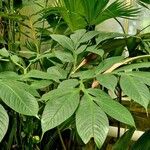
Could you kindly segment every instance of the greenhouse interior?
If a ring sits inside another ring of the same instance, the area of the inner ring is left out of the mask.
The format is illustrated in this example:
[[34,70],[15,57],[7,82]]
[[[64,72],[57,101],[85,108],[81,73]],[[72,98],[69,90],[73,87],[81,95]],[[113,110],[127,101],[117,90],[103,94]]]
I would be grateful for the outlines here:
[[150,0],[0,0],[0,150],[150,150]]

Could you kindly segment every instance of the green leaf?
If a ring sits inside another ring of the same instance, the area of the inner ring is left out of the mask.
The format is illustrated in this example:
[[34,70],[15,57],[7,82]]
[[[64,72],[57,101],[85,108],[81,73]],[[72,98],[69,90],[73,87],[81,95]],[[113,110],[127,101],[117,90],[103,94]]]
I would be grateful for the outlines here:
[[9,57],[9,52],[5,49],[7,48],[4,48],[0,49],[0,55],[4,57]]
[[56,41],[62,46],[65,48],[67,48],[69,50],[74,51],[74,45],[72,40],[66,36],[63,35],[53,34],[52,33],[51,38]]
[[88,93],[94,96],[93,99],[101,108],[103,111],[113,118],[119,121],[129,125],[131,126],[135,126],[135,124],[133,118],[131,114],[128,110],[127,108],[126,108],[122,105],[114,100],[107,94],[101,90],[97,89],[88,89]]
[[55,96],[50,97],[49,100],[46,105],[44,111],[42,115],[42,119],[41,121],[42,125],[42,129],[43,133],[44,133],[49,130],[59,125],[69,118],[70,117],[71,117],[77,108],[79,103],[79,90],[73,89],[73,90],[66,94],[67,93],[62,93],[58,98],[58,95],[55,93],[53,93]]
[[113,146],[112,150],[128,150],[129,149],[129,145],[131,141],[132,136],[135,130],[134,128],[132,129],[133,128],[130,129],[123,134],[119,139]]
[[86,30],[84,29],[79,29],[81,30],[76,30],[73,35],[72,33],[70,37],[71,38],[74,43],[74,45],[76,46],[76,50],[77,48],[80,44],[80,40],[82,37],[86,32]]
[[91,46],[87,48],[86,51],[94,53],[102,57],[104,54],[104,50],[96,48],[95,46]]
[[37,81],[33,81],[31,85],[32,88],[37,89],[41,89],[46,87],[50,85],[51,83],[52,85],[52,81],[42,80],[35,80]]
[[132,77],[128,75],[122,75],[121,77],[120,84],[122,89],[124,93],[125,94],[135,101],[136,102],[143,106],[146,110],[148,105],[149,104],[150,98],[150,93],[148,87],[140,80],[136,78]]
[[7,131],[9,122],[9,118],[6,111],[3,107],[4,106],[0,105],[0,142],[1,142],[3,138]]
[[8,79],[19,80],[20,78],[20,76],[14,72],[10,71],[3,71],[5,72],[0,72],[0,79]]
[[103,144],[106,138],[108,131],[109,128],[108,119],[106,115],[101,108],[96,105],[93,101],[90,95],[86,94],[85,94],[82,99],[79,107],[76,113],[76,125],[78,133],[81,138],[86,145],[90,140],[92,138],[94,138],[94,140],[98,148],[100,148]]
[[134,77],[135,78],[137,78],[141,81],[147,85],[149,85],[150,87],[150,72],[146,72],[142,71],[143,72],[139,71],[131,71],[133,72],[128,72],[127,74]]
[[80,71],[71,75],[71,77],[79,77],[81,79],[91,79],[95,77],[95,70],[94,69],[92,70]]
[[85,33],[81,39],[80,38],[80,43],[88,42],[90,40],[95,37],[95,36],[99,34],[99,32],[97,31],[90,31],[86,33]]
[[131,150],[150,150],[150,130],[146,131],[145,132],[136,142],[135,142],[131,148]]
[[53,74],[50,74],[50,73],[37,70],[32,70],[27,73],[28,74],[23,75],[23,78],[31,78],[42,79],[49,80],[53,80],[57,82],[59,82],[57,77]]
[[58,87],[58,88],[62,88],[62,89],[67,87],[68,88],[75,88],[78,84],[79,86],[79,81],[76,79],[67,79],[69,80],[65,80],[60,83]]
[[115,75],[109,74],[101,74],[99,75],[95,78],[99,81],[100,85],[102,85],[108,89],[112,91],[114,91],[118,81],[117,77],[113,76]]
[[54,52],[55,57],[56,57],[62,61],[63,62],[73,62],[74,60],[74,59],[71,53],[64,51],[63,51],[58,50]]
[[49,68],[48,67],[47,71],[50,75],[54,76],[59,79],[56,80],[63,79],[67,78],[67,74],[68,74],[66,70],[63,69],[58,66],[53,66]]
[[17,55],[13,55],[9,58],[11,58],[12,62],[17,63],[21,62],[20,61],[19,57]]
[[4,103],[14,110],[15,111],[22,114],[32,116],[37,116],[38,110],[39,109],[37,101],[30,93],[26,91],[22,88],[21,89],[19,85],[19,87],[15,84],[9,80],[8,81],[4,81],[0,80],[0,97]]

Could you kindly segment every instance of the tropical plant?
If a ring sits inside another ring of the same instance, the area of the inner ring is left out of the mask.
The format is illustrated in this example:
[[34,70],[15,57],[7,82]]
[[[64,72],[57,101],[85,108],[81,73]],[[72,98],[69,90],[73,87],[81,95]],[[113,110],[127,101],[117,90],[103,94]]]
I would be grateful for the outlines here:
[[[149,88],[150,84],[149,73],[150,64],[149,59],[149,34],[142,34],[138,33],[132,36],[126,34],[102,32],[96,31],[94,26],[108,19],[117,17],[128,18],[134,18],[139,10],[126,5],[118,0],[109,4],[109,0],[96,1],[79,1],[59,0],[56,7],[44,9],[44,14],[48,13],[45,18],[49,17],[49,12],[54,15],[54,24],[49,23],[53,27],[60,25],[66,25],[72,33],[68,35],[58,34],[54,31],[48,30],[44,25],[44,21],[42,28],[33,26],[42,19],[40,18],[35,22],[30,21],[32,16],[21,15],[19,10],[22,5],[16,7],[10,3],[16,1],[9,1],[3,4],[5,6],[0,15],[3,21],[9,25],[4,29],[5,33],[2,37],[0,53],[0,135],[1,147],[8,149],[15,147],[19,149],[62,149],[71,149],[71,144],[76,148],[76,142],[82,145],[88,144],[92,138],[98,149],[102,147],[108,135],[109,125],[116,120],[120,122],[118,126],[135,127],[136,125],[134,119],[128,107],[123,106],[122,99],[127,96],[131,103],[135,103],[141,105],[148,114],[148,108],[150,93]],[[43,37],[45,30],[48,37],[49,46],[45,48]],[[28,35],[20,29],[23,25],[32,33]],[[69,140],[65,141],[62,134],[69,131]],[[19,35],[25,35],[27,39],[23,44]],[[53,143],[60,137],[61,147]],[[128,56],[124,53],[128,51]],[[59,20],[61,24],[56,23]],[[130,139],[132,133],[130,133],[129,138]]]

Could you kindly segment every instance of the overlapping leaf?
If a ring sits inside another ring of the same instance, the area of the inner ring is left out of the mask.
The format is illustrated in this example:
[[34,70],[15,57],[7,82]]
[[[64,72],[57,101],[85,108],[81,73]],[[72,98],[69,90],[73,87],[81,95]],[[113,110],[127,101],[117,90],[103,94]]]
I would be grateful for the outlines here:
[[124,106],[117,102],[112,99],[111,97],[101,90],[97,89],[88,89],[88,93],[94,96],[93,99],[101,108],[103,111],[113,118],[119,121],[129,125],[131,126],[135,126],[135,124],[133,118],[131,114]]

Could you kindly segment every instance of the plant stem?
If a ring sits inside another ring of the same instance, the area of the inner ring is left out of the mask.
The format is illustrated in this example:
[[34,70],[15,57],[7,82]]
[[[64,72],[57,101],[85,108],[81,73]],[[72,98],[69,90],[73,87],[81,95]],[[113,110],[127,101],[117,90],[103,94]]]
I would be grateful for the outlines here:
[[59,127],[57,127],[58,134],[63,148],[65,150],[67,150],[62,137],[60,131]]

